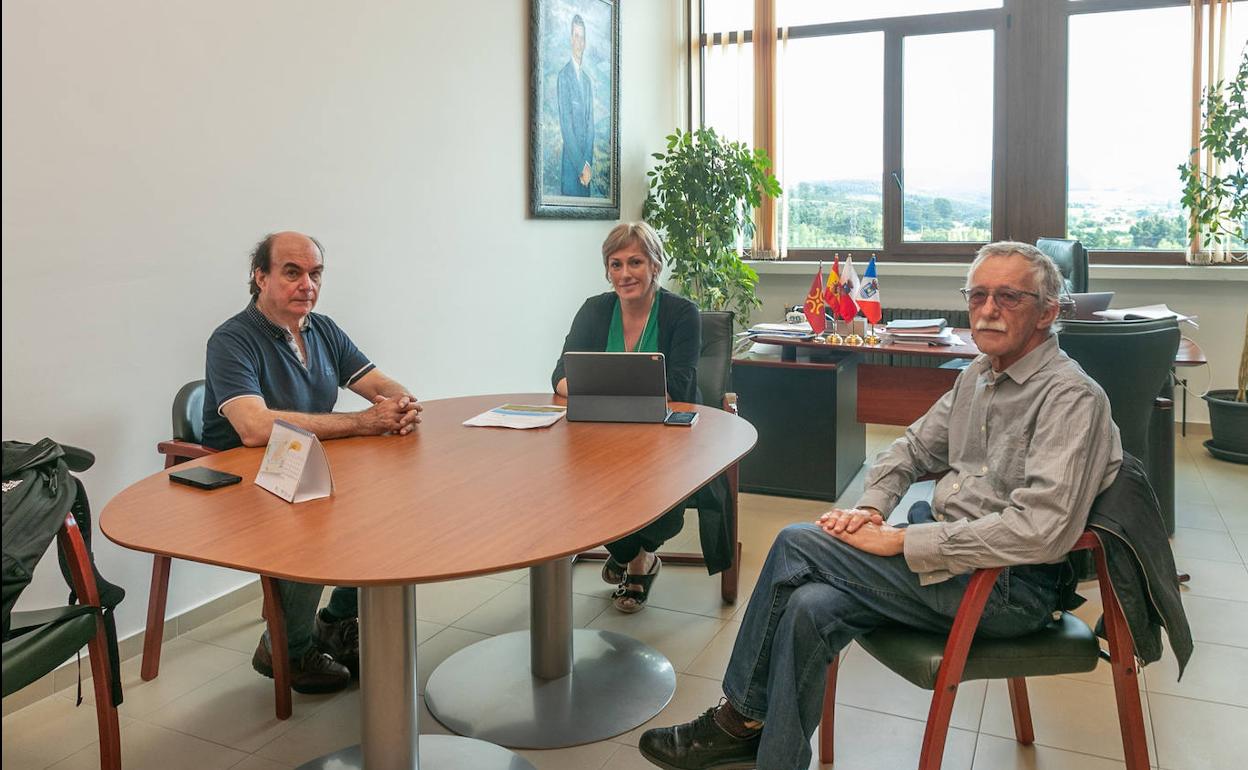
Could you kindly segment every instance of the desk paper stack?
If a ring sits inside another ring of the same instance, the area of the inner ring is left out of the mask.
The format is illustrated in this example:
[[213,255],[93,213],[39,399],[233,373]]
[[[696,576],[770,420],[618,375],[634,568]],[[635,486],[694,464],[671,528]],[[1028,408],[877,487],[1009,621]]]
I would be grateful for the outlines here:
[[517,429],[525,429],[547,427],[559,421],[565,415],[566,407],[553,405],[526,405],[506,404],[466,420],[463,425],[473,427],[501,427]]
[[885,328],[885,333],[897,342],[905,342],[926,343],[945,346],[960,343],[960,339],[953,334],[943,317],[933,319],[898,319],[888,322]]
[[1106,320],[1158,319],[1163,318],[1175,318],[1179,322],[1186,322],[1198,329],[1197,316],[1186,316],[1171,310],[1164,304],[1153,304],[1144,306],[1096,311],[1095,315]]
[[811,338],[814,333],[808,321],[795,324],[785,323],[762,323],[754,324],[746,333],[751,336],[760,335],[792,337],[800,339]]
[[886,323],[885,332],[892,334],[902,334],[921,335],[940,334],[948,326],[945,318],[935,318],[933,319],[895,319]]

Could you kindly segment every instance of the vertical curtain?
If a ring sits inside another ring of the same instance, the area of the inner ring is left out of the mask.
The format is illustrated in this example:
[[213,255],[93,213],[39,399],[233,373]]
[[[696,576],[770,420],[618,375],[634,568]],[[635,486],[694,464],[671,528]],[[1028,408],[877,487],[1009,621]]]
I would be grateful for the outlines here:
[[[721,136],[732,141],[751,142],[754,122],[754,103],[752,90],[743,88],[747,78],[752,78],[754,64],[751,47],[746,43],[744,30],[715,33],[706,48],[705,68],[708,76],[704,77],[704,99],[707,106],[703,121]],[[751,245],[738,233],[736,248],[740,255]]]
[[[1192,15],[1192,87],[1191,146],[1198,149],[1205,122],[1202,107],[1202,97],[1208,88],[1217,87],[1224,79],[1228,45],[1227,34],[1231,21],[1231,0],[1190,0]],[[1229,245],[1225,239],[1218,238],[1202,244],[1203,233],[1189,244],[1187,262],[1228,262],[1232,259]],[[1222,172],[1221,163],[1212,157],[1211,152],[1198,150],[1191,153],[1199,171],[1216,176]]]
[[[775,63],[775,110],[777,129],[772,157],[774,173],[782,190],[787,190],[786,177],[786,112],[785,73],[789,29],[786,25],[779,32]],[[778,223],[776,237],[779,260],[787,259],[789,235],[789,195],[782,195],[779,200]]]

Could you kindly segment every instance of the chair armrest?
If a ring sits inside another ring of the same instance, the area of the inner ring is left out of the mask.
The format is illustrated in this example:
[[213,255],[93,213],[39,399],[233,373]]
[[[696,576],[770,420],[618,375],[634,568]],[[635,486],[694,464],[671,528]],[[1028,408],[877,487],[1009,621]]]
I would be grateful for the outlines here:
[[955,687],[961,680],[969,650],[984,608],[997,578],[1003,567],[977,569],[971,577],[956,614],[945,646],[943,659],[934,688],[937,693],[949,687]]
[[1161,397],[1157,397],[1154,401],[1154,409],[1163,410],[1173,410],[1173,403],[1172,399]]
[[206,456],[216,453],[216,450],[208,448],[202,445],[183,441],[177,439],[159,442],[157,446],[158,453],[169,456],[175,463]]
[[737,404],[738,398],[737,394],[733,392],[729,392],[724,394],[721,406],[723,410],[739,416],[739,412]]
[[82,536],[75,519],[72,514],[67,514],[62,527],[57,536],[59,545],[65,555],[70,572],[74,592],[80,604],[97,606],[101,604],[98,590]]
[[1085,530],[1071,549],[1072,552],[1082,550],[1096,550],[1101,547],[1099,538],[1090,530]]

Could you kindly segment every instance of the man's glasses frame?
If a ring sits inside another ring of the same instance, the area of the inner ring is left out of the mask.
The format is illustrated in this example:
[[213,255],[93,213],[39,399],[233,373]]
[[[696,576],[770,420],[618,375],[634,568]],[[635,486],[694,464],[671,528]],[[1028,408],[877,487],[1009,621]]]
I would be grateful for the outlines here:
[[1017,308],[1022,302],[1024,297],[1029,296],[1038,301],[1041,297],[1040,293],[1007,288],[999,288],[992,291],[976,287],[959,289],[969,307],[976,308],[983,306],[991,295],[995,305],[1002,309],[1011,310]]

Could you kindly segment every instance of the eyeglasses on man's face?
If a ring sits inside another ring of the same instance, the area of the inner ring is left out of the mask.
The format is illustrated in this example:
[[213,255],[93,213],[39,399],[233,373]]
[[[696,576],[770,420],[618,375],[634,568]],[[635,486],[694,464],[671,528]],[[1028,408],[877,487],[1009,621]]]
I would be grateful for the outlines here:
[[1023,302],[1024,298],[1029,296],[1038,301],[1040,297],[1039,293],[1008,288],[999,288],[992,291],[978,287],[959,289],[970,308],[978,308],[983,306],[991,295],[995,305],[1002,309],[1011,310],[1016,308]]

